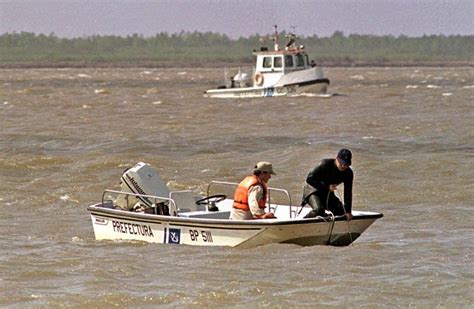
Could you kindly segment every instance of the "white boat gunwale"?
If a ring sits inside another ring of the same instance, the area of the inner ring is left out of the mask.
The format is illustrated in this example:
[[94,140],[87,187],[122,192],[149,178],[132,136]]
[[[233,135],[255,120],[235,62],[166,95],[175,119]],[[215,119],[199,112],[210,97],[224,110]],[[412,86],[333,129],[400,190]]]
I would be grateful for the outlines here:
[[[301,224],[312,224],[316,222],[327,222],[327,218],[320,217],[310,218],[275,219],[255,220],[240,220],[216,219],[182,216],[176,216],[142,213],[110,208],[101,203],[88,206],[87,209],[93,214],[110,218],[121,218],[133,221],[145,222],[161,224],[164,222],[168,222],[179,223],[187,226],[186,222],[194,226],[202,224],[209,225],[209,224],[218,225],[237,225],[250,226],[254,225],[259,227],[266,226]],[[352,221],[383,218],[383,214],[374,212],[364,212],[354,211],[354,215]],[[343,215],[341,216],[334,216],[334,221],[346,221],[346,217]],[[209,211],[200,211],[199,212],[205,213]]]

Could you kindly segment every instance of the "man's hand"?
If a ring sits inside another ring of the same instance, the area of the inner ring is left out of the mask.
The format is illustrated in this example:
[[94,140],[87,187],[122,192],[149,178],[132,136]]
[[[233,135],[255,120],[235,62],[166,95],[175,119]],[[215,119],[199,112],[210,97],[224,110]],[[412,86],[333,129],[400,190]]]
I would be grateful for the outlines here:
[[329,189],[332,193],[333,192],[337,190],[337,185],[336,184],[333,184],[329,185]]
[[271,212],[268,213],[267,213],[260,215],[254,215],[254,219],[276,219],[275,215]]
[[353,219],[353,215],[351,213],[347,213],[345,214],[346,216],[346,220],[349,221]]
[[265,219],[271,219],[276,218],[274,214],[275,213],[270,212],[269,213],[265,213],[262,218]]

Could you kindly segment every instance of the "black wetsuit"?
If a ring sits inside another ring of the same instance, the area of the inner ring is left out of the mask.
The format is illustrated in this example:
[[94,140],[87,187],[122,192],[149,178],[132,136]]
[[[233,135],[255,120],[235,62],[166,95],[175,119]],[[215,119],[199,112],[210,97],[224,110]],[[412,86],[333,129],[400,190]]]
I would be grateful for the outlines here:
[[[334,159],[323,159],[318,166],[313,169],[308,175],[306,179],[306,184],[304,189],[302,205],[308,204],[314,209],[308,216],[324,215],[324,210],[328,209],[336,215],[343,215],[345,212],[350,213],[352,208],[352,193],[353,179],[354,177],[353,172],[349,167],[344,171],[340,171],[337,167]],[[333,184],[337,185],[344,182],[344,207],[339,199],[335,196],[334,192],[329,192],[329,186]]]

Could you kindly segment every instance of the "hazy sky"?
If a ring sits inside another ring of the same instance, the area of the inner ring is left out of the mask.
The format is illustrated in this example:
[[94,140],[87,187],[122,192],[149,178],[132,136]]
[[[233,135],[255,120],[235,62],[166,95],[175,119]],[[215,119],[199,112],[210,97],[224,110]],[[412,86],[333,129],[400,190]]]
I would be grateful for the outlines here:
[[216,32],[225,34],[232,38],[245,37],[254,34],[267,34],[273,32],[273,25],[277,23],[279,30],[290,31],[294,25],[297,34],[307,36],[312,35],[329,36],[336,31],[342,31],[346,34],[356,33],[360,34],[421,36],[425,34],[451,34],[474,35],[474,0],[318,0],[314,1],[280,0],[255,1],[247,0],[186,0],[27,0],[0,0],[0,34],[24,31],[28,32],[48,34],[53,33],[61,37],[77,37],[95,35],[130,35],[135,33],[150,36],[160,32],[174,33],[184,31]]

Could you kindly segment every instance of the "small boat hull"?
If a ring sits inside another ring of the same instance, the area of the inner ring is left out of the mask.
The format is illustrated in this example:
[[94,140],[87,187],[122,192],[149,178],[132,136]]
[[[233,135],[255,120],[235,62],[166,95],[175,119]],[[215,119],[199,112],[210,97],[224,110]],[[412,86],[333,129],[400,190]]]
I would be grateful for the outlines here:
[[[224,246],[248,248],[274,243],[281,243],[294,244],[302,246],[325,245],[345,246],[356,240],[372,223],[383,215],[379,213],[369,212],[353,212],[354,217],[352,221],[346,221],[344,217],[336,217],[332,220],[320,217],[308,219],[301,218],[307,210],[301,214],[300,219],[285,218],[285,213],[291,213],[289,206],[279,205],[276,214],[280,219],[254,220],[235,221],[227,219],[230,211],[209,212],[205,211],[183,214],[179,216],[169,216],[130,212],[111,208],[104,204],[99,203],[88,207],[90,212],[95,236],[97,240],[126,240],[143,241],[151,243],[176,244],[203,246]],[[226,209],[225,204],[219,207]]]

